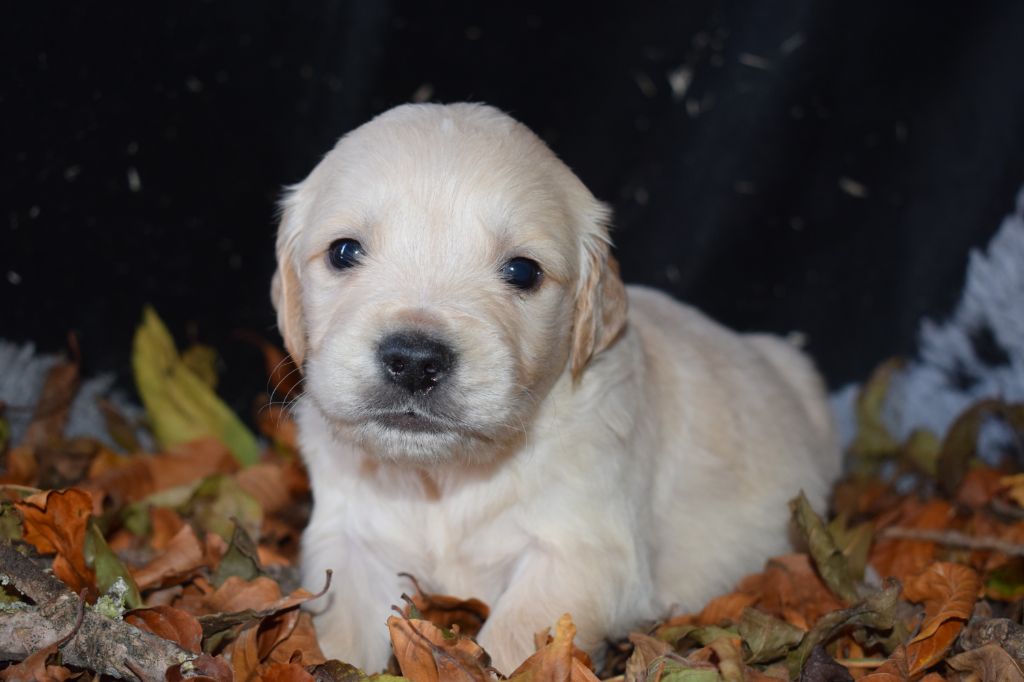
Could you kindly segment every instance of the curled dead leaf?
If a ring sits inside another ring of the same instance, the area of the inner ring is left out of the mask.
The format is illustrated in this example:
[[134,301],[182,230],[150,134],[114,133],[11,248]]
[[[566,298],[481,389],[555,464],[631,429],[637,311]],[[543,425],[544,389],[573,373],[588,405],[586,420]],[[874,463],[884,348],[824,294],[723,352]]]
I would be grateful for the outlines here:
[[485,652],[475,642],[454,632],[442,630],[428,621],[392,616],[387,622],[394,652],[403,676],[414,682],[488,682],[493,679],[488,670],[489,660]]

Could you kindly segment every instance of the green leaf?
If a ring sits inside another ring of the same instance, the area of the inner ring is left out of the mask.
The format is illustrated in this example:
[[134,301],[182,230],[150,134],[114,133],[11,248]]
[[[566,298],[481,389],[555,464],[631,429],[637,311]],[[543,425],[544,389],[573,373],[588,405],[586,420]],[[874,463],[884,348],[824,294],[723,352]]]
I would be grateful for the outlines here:
[[230,542],[235,530],[236,523],[251,537],[259,537],[263,514],[261,505],[240,487],[234,479],[227,475],[216,474],[203,479],[181,511],[182,515],[196,523],[201,529],[219,535],[226,541]]
[[722,682],[723,678],[716,669],[704,667],[692,667],[685,663],[674,659],[663,658],[655,660],[648,669],[648,680],[659,680],[663,682]]
[[215,349],[208,345],[195,343],[188,347],[181,355],[182,362],[211,389],[215,389],[218,384],[218,378],[217,365],[218,357]]
[[260,450],[256,438],[213,391],[179,356],[170,333],[152,308],[147,306],[144,311],[142,324],[137,329],[133,343],[132,362],[137,387],[151,421],[156,439],[166,446],[185,442],[212,435],[224,442],[244,467],[259,461]]
[[0,454],[4,453],[8,446],[10,438],[10,426],[6,419],[0,414]]
[[257,545],[240,525],[235,524],[229,547],[220,562],[212,578],[215,587],[220,587],[229,577],[236,576],[246,580],[251,580],[264,574],[258,555]]
[[847,603],[854,603],[858,597],[855,583],[846,557],[838,547],[820,517],[815,513],[802,490],[801,494],[789,502],[793,520],[807,543],[809,552],[819,573],[831,591]]
[[9,503],[0,503],[0,540],[10,541],[22,539],[22,521],[21,517],[13,505]]
[[850,449],[856,455],[870,458],[890,455],[898,451],[899,444],[889,431],[882,418],[882,414],[886,399],[893,377],[905,365],[901,358],[891,358],[874,370],[871,376],[861,389],[856,402],[856,411],[858,430]]
[[936,467],[939,484],[947,494],[954,495],[970,467],[970,463],[976,452],[979,433],[984,422],[996,414],[1003,414],[1005,404],[999,399],[985,399],[974,404],[961,413],[949,428],[943,441],[938,457]]
[[935,434],[925,429],[916,429],[908,437],[903,446],[903,454],[917,469],[926,474],[933,477],[937,475],[937,463],[941,448],[941,443]]
[[799,644],[805,635],[804,631],[782,620],[753,608],[744,609],[737,631],[750,654],[744,660],[748,663],[765,663],[782,657]]
[[862,581],[867,563],[870,549],[874,536],[874,528],[873,523],[867,521],[852,527],[849,526],[845,515],[840,514],[828,524],[828,531],[838,548],[846,558],[851,577],[856,581]]
[[110,548],[95,522],[90,519],[85,541],[84,555],[87,565],[92,568],[95,573],[97,586],[101,592],[107,593],[118,579],[123,579],[127,589],[124,594],[124,603],[130,608],[140,608],[143,602],[138,588],[131,574],[114,552]]
[[1007,601],[1015,601],[1024,596],[1024,560],[1018,558],[990,572],[985,582],[986,592]]
[[890,631],[896,622],[896,609],[902,589],[898,581],[889,580],[885,589],[875,593],[849,608],[838,610],[823,616],[805,636],[800,645],[787,656],[787,662],[791,675],[796,678],[815,645],[826,643],[842,632],[850,628],[863,628],[879,631]]
[[671,644],[678,650],[685,648],[685,644],[688,640],[705,647],[711,642],[722,637],[734,637],[738,634],[735,628],[725,628],[714,625],[707,626],[691,625],[682,625],[668,628],[660,632],[658,638]]

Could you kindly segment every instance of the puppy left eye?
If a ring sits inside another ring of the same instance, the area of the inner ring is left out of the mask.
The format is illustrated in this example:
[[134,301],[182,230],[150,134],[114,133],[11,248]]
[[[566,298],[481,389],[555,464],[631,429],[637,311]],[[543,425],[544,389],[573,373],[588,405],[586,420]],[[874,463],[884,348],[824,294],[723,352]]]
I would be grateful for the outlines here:
[[528,291],[536,288],[540,281],[542,273],[539,263],[527,258],[518,257],[511,259],[504,264],[501,270],[501,275],[506,282],[521,290]]

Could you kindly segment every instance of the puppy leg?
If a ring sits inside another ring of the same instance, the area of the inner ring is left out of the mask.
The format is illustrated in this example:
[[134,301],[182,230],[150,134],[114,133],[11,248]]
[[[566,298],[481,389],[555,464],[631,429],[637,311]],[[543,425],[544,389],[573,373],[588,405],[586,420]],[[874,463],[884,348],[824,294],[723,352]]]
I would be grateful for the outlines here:
[[303,546],[303,579],[307,586],[322,584],[327,568],[333,571],[331,588],[325,597],[310,604],[321,647],[326,656],[348,662],[370,673],[382,671],[392,653],[386,621],[391,612],[390,606],[402,592],[402,585],[395,572],[375,561],[366,549],[346,542],[340,537],[315,533],[305,535]]
[[638,614],[649,614],[650,590],[643,588],[632,570],[637,565],[629,552],[625,557],[621,551],[608,553],[597,547],[574,547],[568,546],[558,547],[558,556],[539,551],[524,557],[509,588],[497,602],[479,637],[479,642],[490,655],[494,667],[508,675],[534,652],[534,634],[554,625],[562,614],[570,613],[577,628],[576,646],[590,653],[598,653],[606,635],[617,634],[620,624]]

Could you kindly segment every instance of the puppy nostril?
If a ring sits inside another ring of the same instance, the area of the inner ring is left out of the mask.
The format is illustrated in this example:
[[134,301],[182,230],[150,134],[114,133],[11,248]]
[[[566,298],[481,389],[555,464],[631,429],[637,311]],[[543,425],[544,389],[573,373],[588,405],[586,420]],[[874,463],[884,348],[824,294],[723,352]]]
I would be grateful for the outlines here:
[[378,350],[378,357],[387,380],[402,387],[412,393],[427,393],[437,386],[451,372],[455,359],[455,354],[448,345],[422,334],[413,332],[392,334],[382,340]]

